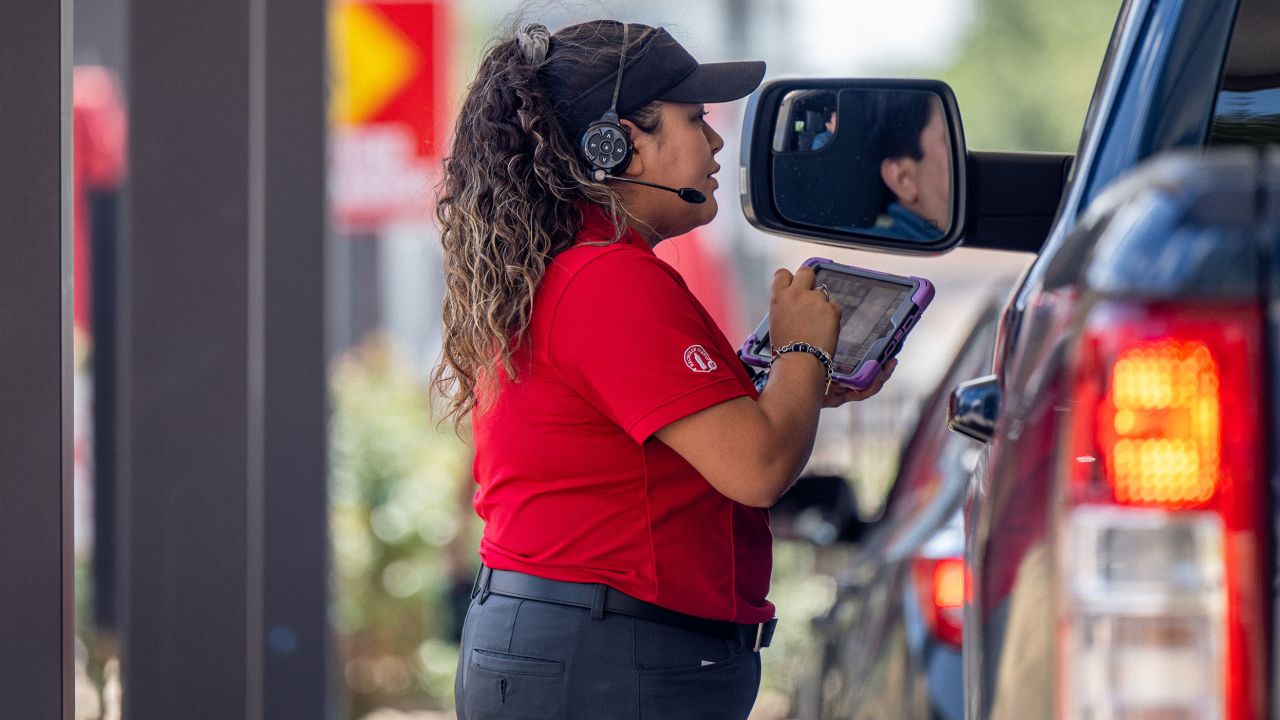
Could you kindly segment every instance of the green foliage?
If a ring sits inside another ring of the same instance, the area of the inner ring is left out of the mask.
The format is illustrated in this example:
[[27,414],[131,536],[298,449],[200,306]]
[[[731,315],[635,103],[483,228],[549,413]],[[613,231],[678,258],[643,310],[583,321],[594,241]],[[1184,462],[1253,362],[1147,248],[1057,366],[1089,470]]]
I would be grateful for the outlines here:
[[815,547],[805,542],[776,541],[774,545],[774,563],[769,598],[776,606],[779,619],[779,625],[771,646],[762,656],[762,689],[775,690],[789,697],[805,675],[813,671],[812,655],[816,650],[816,639],[811,632],[812,620],[829,610],[834,600],[833,582],[830,577],[815,571]]
[[398,364],[386,341],[374,338],[338,362],[332,371],[331,492],[334,592],[332,619],[342,650],[343,673],[353,718],[382,706],[449,707],[452,703],[453,665],[457,652],[448,597],[454,582],[464,582],[478,540],[478,527],[470,508],[470,451],[449,426],[437,426],[431,415],[431,397],[423,382]]
[[939,75],[955,89],[964,121],[968,147],[989,150],[1075,152],[1086,112],[1121,0],[1073,0],[1069,2],[1028,2],[1024,0],[978,0],[975,9],[977,16],[967,44],[956,64]]

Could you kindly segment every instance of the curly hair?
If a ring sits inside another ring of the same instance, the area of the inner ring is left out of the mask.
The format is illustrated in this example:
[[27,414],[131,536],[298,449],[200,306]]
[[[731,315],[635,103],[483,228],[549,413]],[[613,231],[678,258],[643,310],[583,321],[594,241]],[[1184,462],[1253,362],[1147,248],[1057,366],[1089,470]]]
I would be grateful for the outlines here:
[[[583,223],[579,202],[595,203],[613,218],[618,230],[612,241],[620,240],[629,217],[617,193],[606,184],[592,180],[573,133],[561,119],[566,103],[617,67],[624,37],[623,24],[613,21],[594,21],[568,27],[552,35],[542,25],[530,25],[497,39],[485,54],[460,108],[437,199],[445,273],[442,357],[432,373],[432,384],[447,401],[444,418],[460,425],[474,407],[489,407],[499,370],[512,380],[519,380],[513,356],[527,335],[534,295],[552,257],[572,244]],[[658,129],[659,102],[651,102],[626,117],[648,133]],[[628,35],[628,51],[648,27],[632,24]]]

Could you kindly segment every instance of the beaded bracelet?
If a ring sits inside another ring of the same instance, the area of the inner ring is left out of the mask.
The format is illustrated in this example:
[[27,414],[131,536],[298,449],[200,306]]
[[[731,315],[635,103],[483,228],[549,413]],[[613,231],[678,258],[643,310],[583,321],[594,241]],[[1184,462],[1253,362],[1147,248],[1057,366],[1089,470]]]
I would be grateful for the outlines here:
[[820,347],[808,343],[796,341],[791,341],[781,346],[772,346],[771,351],[770,369],[775,361],[782,355],[789,352],[805,352],[817,358],[822,364],[826,372],[826,383],[824,391],[824,395],[829,392],[830,387],[833,377],[833,362],[831,356]]

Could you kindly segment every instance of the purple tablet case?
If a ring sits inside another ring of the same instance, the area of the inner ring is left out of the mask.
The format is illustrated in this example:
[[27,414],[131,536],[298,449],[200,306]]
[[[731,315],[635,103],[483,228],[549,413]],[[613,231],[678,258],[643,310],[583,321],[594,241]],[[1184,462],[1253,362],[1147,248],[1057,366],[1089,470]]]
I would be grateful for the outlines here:
[[[894,312],[892,319],[893,333],[874,342],[866,355],[850,373],[835,372],[833,379],[842,384],[857,390],[869,388],[879,374],[884,363],[896,355],[904,343],[906,337],[933,298],[935,291],[934,286],[926,279],[914,276],[904,277],[838,264],[828,259],[814,257],[803,264],[816,270],[840,272],[903,285],[911,285],[914,289],[907,302],[902,303]],[[757,329],[746,340],[738,353],[743,362],[754,367],[768,368],[771,358],[769,352],[769,319],[767,315]]]

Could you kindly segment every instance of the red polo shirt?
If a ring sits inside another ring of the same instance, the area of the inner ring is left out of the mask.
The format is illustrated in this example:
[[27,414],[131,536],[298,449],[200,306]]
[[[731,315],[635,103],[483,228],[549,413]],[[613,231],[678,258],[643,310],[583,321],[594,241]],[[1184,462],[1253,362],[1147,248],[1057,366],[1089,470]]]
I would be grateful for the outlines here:
[[741,505],[720,494],[683,458],[652,435],[663,426],[718,403],[743,396],[758,397],[732,346],[677,273],[634,231],[610,246],[582,244],[609,240],[614,232],[605,214],[591,208],[575,245],[553,259],[535,295],[527,341],[516,351],[518,383],[502,376],[493,408],[474,413],[476,510],[486,523],[479,554],[487,566],[558,580],[606,584],[638,599],[696,616],[754,624],[772,618],[775,608],[766,599],[771,568],[772,539],[766,510]]

